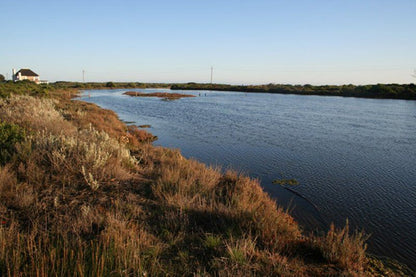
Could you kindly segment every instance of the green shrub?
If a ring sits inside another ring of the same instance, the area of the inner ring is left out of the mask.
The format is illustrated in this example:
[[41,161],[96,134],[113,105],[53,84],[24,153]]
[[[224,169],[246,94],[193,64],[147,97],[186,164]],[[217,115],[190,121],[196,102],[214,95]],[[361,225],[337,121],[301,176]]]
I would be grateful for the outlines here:
[[47,87],[49,86],[43,85],[39,85],[34,82],[28,80],[24,80],[22,81],[17,82],[9,81],[0,83],[0,98],[6,98],[11,96],[9,95],[17,94],[22,95],[43,96],[48,95],[48,92]]
[[25,140],[26,134],[24,129],[17,125],[4,122],[0,122],[0,163],[3,165],[9,161],[12,158],[16,151],[15,144]]
[[222,245],[222,240],[220,236],[213,235],[211,234],[207,234],[204,241],[204,246],[209,249],[213,249],[217,248]]

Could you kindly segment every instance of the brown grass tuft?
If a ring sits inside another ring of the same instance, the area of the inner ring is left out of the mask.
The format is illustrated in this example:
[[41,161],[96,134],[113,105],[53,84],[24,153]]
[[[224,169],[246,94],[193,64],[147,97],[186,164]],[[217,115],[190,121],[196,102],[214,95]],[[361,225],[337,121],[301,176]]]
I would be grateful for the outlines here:
[[362,272],[365,266],[367,258],[365,253],[367,246],[365,242],[369,237],[362,232],[355,231],[353,234],[350,234],[348,219],[344,228],[340,229],[336,229],[332,223],[326,237],[320,238],[319,245],[324,257],[329,261],[338,265],[342,268],[354,272]]

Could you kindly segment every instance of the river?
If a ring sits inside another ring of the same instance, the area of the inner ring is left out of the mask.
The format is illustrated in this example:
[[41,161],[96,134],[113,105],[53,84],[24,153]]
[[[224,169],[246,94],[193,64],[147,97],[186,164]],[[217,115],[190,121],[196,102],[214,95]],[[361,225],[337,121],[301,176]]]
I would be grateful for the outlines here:
[[[343,226],[347,217],[351,227],[362,229],[371,236],[368,242],[370,252],[397,259],[416,270],[416,101],[367,99],[319,96],[282,95],[276,94],[208,91],[173,91],[198,96],[165,102],[159,98],[132,97],[121,94],[127,90],[85,90],[81,99],[115,111],[122,120],[151,125],[149,131],[160,138],[153,144],[180,149],[185,157],[194,158],[202,162],[238,170],[260,180],[262,187],[294,216],[306,232],[327,230],[330,223],[334,222],[338,226]],[[291,188],[295,193],[271,182],[276,179],[295,179],[300,183]],[[169,89],[145,89],[136,91],[153,92],[165,92]]]

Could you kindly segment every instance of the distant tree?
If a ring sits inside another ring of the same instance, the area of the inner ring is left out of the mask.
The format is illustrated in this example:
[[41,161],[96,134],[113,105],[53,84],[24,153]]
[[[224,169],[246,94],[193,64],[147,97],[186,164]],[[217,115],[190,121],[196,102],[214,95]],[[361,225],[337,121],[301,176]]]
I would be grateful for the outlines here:
[[1,82],[5,81],[5,77],[1,74],[0,75],[0,82]]
[[110,87],[111,88],[115,87],[115,84],[112,82],[107,82],[106,85],[106,87]]

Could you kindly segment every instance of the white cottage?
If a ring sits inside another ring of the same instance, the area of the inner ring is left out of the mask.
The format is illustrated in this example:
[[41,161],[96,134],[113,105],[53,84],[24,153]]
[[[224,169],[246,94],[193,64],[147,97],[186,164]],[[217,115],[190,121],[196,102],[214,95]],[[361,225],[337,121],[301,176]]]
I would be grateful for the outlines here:
[[17,73],[15,69],[13,69],[12,72],[13,73],[12,75],[13,81],[17,81],[28,80],[32,81],[38,84],[40,83],[40,78],[38,74],[29,69],[20,69]]

